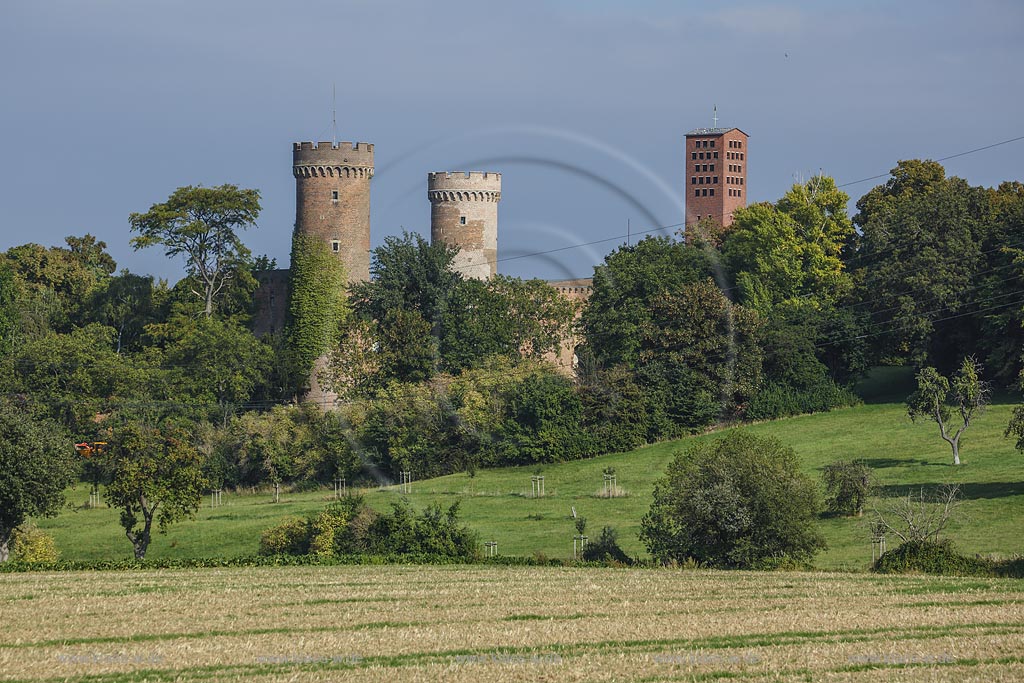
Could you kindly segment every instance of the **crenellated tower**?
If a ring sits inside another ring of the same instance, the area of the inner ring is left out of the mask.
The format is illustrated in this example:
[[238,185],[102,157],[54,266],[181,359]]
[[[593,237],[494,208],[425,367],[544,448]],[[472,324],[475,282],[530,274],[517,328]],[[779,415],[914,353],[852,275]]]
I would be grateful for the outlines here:
[[345,141],[335,144],[328,142],[301,142],[293,144],[293,174],[296,180],[296,210],[295,231],[322,239],[345,266],[349,282],[369,281],[370,247],[370,181],[374,174],[374,145],[362,142],[354,143]]
[[461,249],[454,263],[456,269],[466,277],[486,279],[496,274],[498,214],[497,209],[501,196],[501,174],[490,172],[434,172],[428,174],[428,198],[431,204],[431,242],[441,241]]

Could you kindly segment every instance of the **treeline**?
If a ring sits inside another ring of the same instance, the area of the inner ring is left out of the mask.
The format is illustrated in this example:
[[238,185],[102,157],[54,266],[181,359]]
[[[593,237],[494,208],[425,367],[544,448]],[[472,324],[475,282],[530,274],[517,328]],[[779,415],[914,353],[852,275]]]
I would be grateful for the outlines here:
[[[68,238],[66,247],[22,245],[0,255],[0,394],[19,409],[60,426],[68,443],[105,440],[118,420],[175,421],[175,430],[187,432],[209,487],[252,486],[273,482],[315,485],[335,478],[389,480],[406,470],[418,478],[488,466],[552,462],[598,455],[705,429],[720,422],[761,419],[829,409],[857,401],[850,388],[869,366],[885,364],[931,365],[948,372],[968,353],[975,355],[991,379],[1010,386],[1021,372],[1024,311],[1024,186],[1014,181],[993,189],[970,186],[932,162],[900,162],[888,181],[863,195],[851,220],[845,209],[849,198],[824,176],[796,185],[782,199],[738,210],[728,231],[707,220],[678,237],[653,237],[612,251],[595,270],[592,297],[582,311],[543,282],[501,276],[485,281],[463,279],[452,267],[454,251],[411,234],[389,238],[373,254],[372,281],[353,286],[347,298],[336,295],[345,276],[324,245],[297,240],[293,248],[292,297],[288,329],[261,339],[249,332],[256,272],[274,265],[249,253],[237,236],[258,214],[258,194],[235,188],[183,188],[148,213],[132,215],[135,247],[161,245],[170,257],[184,257],[188,275],[175,285],[118,269],[102,243],[89,236]],[[191,208],[228,216],[215,260],[187,247]],[[299,402],[315,365],[319,383],[342,396],[336,411]],[[572,333],[577,341],[574,376],[559,373],[548,360]]]

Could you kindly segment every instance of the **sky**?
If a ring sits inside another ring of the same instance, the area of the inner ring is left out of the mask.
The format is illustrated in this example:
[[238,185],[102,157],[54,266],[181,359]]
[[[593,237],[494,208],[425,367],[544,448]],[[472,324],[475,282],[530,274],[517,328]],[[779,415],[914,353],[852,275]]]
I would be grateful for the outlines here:
[[[225,0],[5,0],[0,13],[0,250],[28,242],[59,246],[67,235],[93,234],[106,242],[119,267],[176,281],[183,273],[184,261],[167,259],[157,247],[133,252],[127,216],[164,200],[179,186],[233,184],[261,191],[263,209],[256,227],[243,235],[248,248],[286,265],[295,213],[290,144],[299,140],[332,140],[335,101],[338,139],[375,143],[376,172],[371,191],[372,244],[407,230],[429,235],[428,171],[482,170],[503,173],[503,196],[499,209],[499,271],[516,277],[583,278],[630,232],[672,233],[683,220],[685,132],[714,124],[740,128],[749,135],[748,200],[775,201],[794,183],[823,171],[842,184],[885,173],[903,158],[941,158],[1024,135],[1024,4],[1018,0],[813,2],[547,1],[308,0],[301,3]],[[947,172],[983,186],[1024,179],[1024,139],[947,161]],[[844,187],[854,201],[881,179]]]

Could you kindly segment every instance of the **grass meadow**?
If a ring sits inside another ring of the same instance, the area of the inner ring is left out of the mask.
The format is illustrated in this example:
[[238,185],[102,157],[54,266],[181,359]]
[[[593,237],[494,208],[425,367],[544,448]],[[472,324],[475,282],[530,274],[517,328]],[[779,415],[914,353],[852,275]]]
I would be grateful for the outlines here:
[[[963,466],[953,467],[949,446],[940,439],[934,423],[912,423],[895,397],[909,394],[908,374],[888,368],[860,387],[867,402],[862,406],[741,427],[763,435],[772,435],[796,450],[806,473],[818,479],[823,466],[837,459],[862,458],[874,469],[881,498],[946,483],[962,484],[964,517],[951,527],[950,535],[964,552],[1009,555],[1024,552],[1020,530],[1024,512],[1024,457],[1003,434],[1015,401],[998,399],[966,432],[962,443]],[[571,557],[574,529],[571,510],[588,519],[587,533],[594,538],[605,524],[617,528],[622,547],[631,555],[646,555],[637,535],[641,519],[649,507],[654,484],[675,452],[695,439],[717,438],[709,434],[585,460],[543,466],[546,497],[531,497],[533,467],[480,470],[474,478],[463,473],[412,483],[412,492],[406,496],[417,508],[436,502],[446,506],[461,500],[462,520],[481,533],[481,541],[497,541],[499,554]],[[304,515],[329,503],[334,490],[285,492],[275,505],[270,491],[225,492],[221,507],[212,508],[207,497],[195,520],[177,524],[166,534],[155,536],[149,557],[203,557],[249,555],[256,553],[260,532],[288,515]],[[87,560],[129,557],[132,551],[118,524],[118,512],[110,508],[85,509],[89,487],[81,485],[70,492],[71,506],[56,518],[39,520],[38,525],[55,536],[63,559]],[[830,547],[816,558],[816,566],[827,570],[865,570],[872,560],[866,514],[863,518],[822,518],[819,523]],[[381,510],[403,495],[395,485],[362,490],[369,503]],[[614,466],[621,497],[602,498],[604,467]]]
[[984,680],[988,683],[1024,680],[1024,581],[864,574],[715,572],[706,570],[399,566],[348,566],[11,574],[0,580],[0,680],[107,683],[134,681],[397,681],[611,681],[714,680],[775,681]]

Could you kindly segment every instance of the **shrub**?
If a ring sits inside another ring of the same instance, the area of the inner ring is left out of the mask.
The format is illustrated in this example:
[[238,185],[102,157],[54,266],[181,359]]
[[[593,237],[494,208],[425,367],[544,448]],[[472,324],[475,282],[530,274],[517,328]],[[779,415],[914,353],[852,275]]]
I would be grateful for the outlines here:
[[819,382],[807,388],[797,388],[777,382],[766,382],[751,399],[746,409],[746,417],[751,420],[768,420],[795,415],[828,411],[836,408],[856,405],[860,403],[860,399],[848,389],[839,386],[827,378],[822,378]]
[[834,515],[861,516],[872,485],[872,471],[863,461],[837,461],[825,466],[822,476],[827,495],[826,509]]
[[586,546],[583,552],[583,560],[590,561],[613,563],[630,564],[631,560],[617,543],[617,534],[614,528],[605,526],[596,540]]
[[310,543],[310,524],[308,520],[295,517],[289,517],[277,525],[266,530],[261,534],[259,550],[259,555],[304,555],[309,551]]
[[651,511],[642,519],[641,538],[654,558],[663,563],[692,559],[717,568],[773,568],[786,563],[807,561],[826,544],[814,525],[820,505],[816,484],[800,472],[795,453],[776,440],[759,437],[743,431],[734,431],[719,440],[698,442],[685,451],[679,451],[668,467],[665,477],[656,483]]
[[352,555],[383,556],[416,556],[468,560],[478,558],[477,535],[467,527],[458,525],[458,501],[445,512],[437,504],[429,506],[417,515],[406,501],[392,503],[392,514],[379,514],[368,508],[362,496],[349,496],[304,519],[291,517],[262,533],[259,555],[307,555],[324,558]]
[[392,504],[392,514],[381,515],[372,521],[367,531],[365,551],[378,554],[424,554],[442,557],[473,559],[479,555],[477,534],[467,527],[458,525],[459,502],[455,503],[444,513],[438,504],[429,505],[418,517],[409,504],[403,501]]
[[970,558],[958,553],[949,538],[937,541],[911,541],[901,544],[896,548],[883,554],[875,563],[873,571],[880,573],[896,573],[919,572],[942,575],[964,575],[987,576],[996,574],[996,564],[981,557]]
[[16,529],[13,535],[11,546],[12,559],[17,562],[33,563],[46,562],[58,562],[60,554],[53,537],[34,526],[25,526]]

